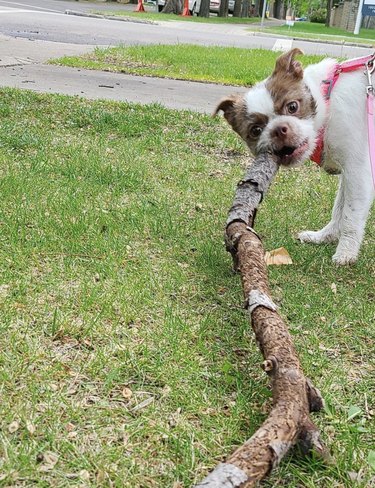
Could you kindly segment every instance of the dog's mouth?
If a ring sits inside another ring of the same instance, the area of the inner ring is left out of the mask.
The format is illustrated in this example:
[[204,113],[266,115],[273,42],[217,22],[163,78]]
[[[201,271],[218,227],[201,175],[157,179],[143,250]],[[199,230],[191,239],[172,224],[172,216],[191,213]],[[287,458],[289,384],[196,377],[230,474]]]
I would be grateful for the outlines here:
[[308,148],[308,141],[306,138],[300,145],[296,146],[291,146],[285,145],[280,149],[274,151],[274,154],[280,158],[280,164],[288,164],[292,161],[299,159],[305,152]]

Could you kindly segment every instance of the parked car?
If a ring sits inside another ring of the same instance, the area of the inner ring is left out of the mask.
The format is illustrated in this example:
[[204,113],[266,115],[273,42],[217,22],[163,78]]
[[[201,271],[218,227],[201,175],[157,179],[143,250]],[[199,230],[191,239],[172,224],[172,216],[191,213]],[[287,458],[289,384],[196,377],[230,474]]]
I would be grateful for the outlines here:
[[[210,12],[217,13],[219,12],[220,4],[220,0],[210,0]],[[235,0],[229,0],[228,9],[229,13],[232,13],[233,15],[234,10]]]
[[[199,13],[200,6],[201,2],[201,0],[189,0],[189,10],[191,15],[198,15]],[[166,1],[167,0],[159,0],[157,1],[158,11],[161,12],[165,5]]]
[[[201,0],[189,0],[189,10],[191,15],[199,15]],[[220,5],[220,0],[210,0],[210,6],[209,10],[213,13],[218,13]],[[229,0],[228,9],[229,13],[234,13],[234,8],[235,0]],[[158,7],[158,11],[161,12],[165,5],[166,0],[158,0],[157,3]]]

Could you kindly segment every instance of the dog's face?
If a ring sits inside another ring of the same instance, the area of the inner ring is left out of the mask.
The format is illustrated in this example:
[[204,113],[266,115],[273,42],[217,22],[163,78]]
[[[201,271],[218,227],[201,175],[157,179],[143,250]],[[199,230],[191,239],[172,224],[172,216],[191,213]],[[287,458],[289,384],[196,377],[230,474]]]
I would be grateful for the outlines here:
[[281,164],[292,166],[298,165],[312,154],[317,136],[314,126],[314,118],[316,114],[316,103],[308,87],[304,82],[302,65],[294,59],[297,54],[303,54],[299,49],[293,49],[277,59],[274,71],[270,77],[255,86],[244,96],[236,96],[227,98],[221,101],[217,108],[215,114],[222,110],[226,119],[231,126],[244,140],[254,155],[264,152],[270,152],[277,155]]

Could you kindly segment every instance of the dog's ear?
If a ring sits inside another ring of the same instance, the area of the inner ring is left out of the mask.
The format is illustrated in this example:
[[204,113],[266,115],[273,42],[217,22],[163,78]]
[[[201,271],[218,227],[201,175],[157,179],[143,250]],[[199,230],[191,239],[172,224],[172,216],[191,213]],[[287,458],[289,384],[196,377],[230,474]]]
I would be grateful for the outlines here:
[[292,76],[297,79],[302,79],[303,75],[303,69],[302,65],[299,61],[295,60],[295,56],[304,54],[299,48],[295,48],[282,55],[277,59],[274,71],[272,75],[273,76],[283,73]]
[[236,103],[240,97],[236,96],[231,96],[221,100],[212,115],[214,118],[221,110],[224,114],[225,118],[232,127],[236,126],[235,125],[236,109]]

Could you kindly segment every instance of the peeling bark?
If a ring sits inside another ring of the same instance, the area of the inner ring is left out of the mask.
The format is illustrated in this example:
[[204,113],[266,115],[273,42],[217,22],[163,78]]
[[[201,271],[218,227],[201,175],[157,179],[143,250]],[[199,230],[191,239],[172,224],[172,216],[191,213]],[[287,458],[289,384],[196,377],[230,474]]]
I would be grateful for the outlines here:
[[328,452],[320,439],[319,431],[310,418],[309,411],[319,411],[324,404],[319,392],[304,375],[287,327],[271,298],[262,242],[253,228],[256,211],[278,170],[277,161],[269,154],[259,155],[247,171],[244,178],[238,185],[233,205],[229,212],[226,230],[226,246],[232,256],[235,270],[240,271],[245,301],[245,305],[249,312],[252,327],[264,359],[262,367],[270,377],[273,396],[273,407],[267,419],[254,435],[228,457],[225,463],[220,464],[195,488],[250,488],[269,474],[278,464],[291,447],[298,443],[303,452],[313,451],[329,461]]

